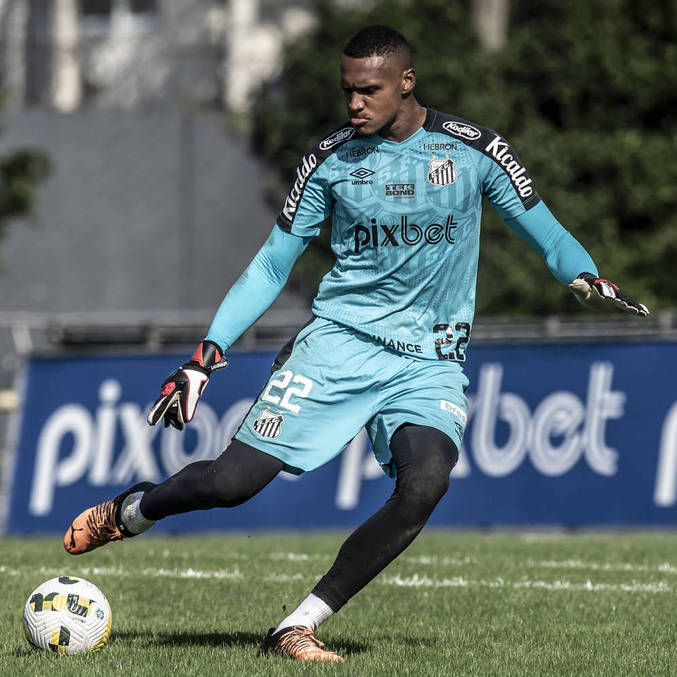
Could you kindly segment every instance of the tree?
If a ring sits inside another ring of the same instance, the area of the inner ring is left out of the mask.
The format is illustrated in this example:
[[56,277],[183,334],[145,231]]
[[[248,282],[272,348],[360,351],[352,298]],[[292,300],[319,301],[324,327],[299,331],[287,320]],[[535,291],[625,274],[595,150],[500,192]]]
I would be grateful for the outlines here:
[[35,191],[37,184],[49,174],[50,164],[48,158],[41,152],[37,150],[24,148],[15,150],[0,157],[0,238],[5,234],[8,226],[13,220],[30,215],[35,207],[36,199]]
[[[281,75],[261,88],[253,108],[253,145],[279,172],[271,193],[280,205],[300,156],[312,141],[323,137],[346,118],[338,85],[338,57],[347,39],[361,26],[382,22],[401,30],[413,44],[419,80],[416,97],[423,103],[466,117],[499,131],[516,146],[539,191],[558,218],[590,251],[604,276],[621,281],[628,292],[654,309],[673,307],[677,292],[674,263],[677,259],[677,168],[673,158],[677,142],[677,62],[674,49],[677,15],[672,0],[639,5],[628,0],[610,0],[604,3],[564,3],[559,0],[511,4],[511,25],[506,47],[490,52],[482,50],[471,27],[471,6],[440,0],[375,0],[367,8],[347,12],[344,5],[318,0],[316,27],[306,38],[286,46]],[[579,308],[554,279],[549,280],[541,259],[501,222],[492,209],[484,210],[477,311],[495,314],[506,312],[533,313],[576,312]],[[312,289],[331,263],[327,228],[299,262],[296,283]]]

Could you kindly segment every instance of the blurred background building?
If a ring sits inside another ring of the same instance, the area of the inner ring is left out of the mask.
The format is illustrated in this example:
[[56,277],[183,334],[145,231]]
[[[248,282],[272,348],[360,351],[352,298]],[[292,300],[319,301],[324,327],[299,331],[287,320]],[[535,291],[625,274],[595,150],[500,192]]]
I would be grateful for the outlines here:
[[133,110],[163,107],[180,104],[245,112],[248,106],[248,97],[261,80],[274,74],[278,67],[284,42],[297,37],[313,25],[312,3],[308,0],[58,0],[48,3],[35,0],[4,0],[0,4],[1,46],[5,70],[3,86],[9,107],[13,109],[39,104],[65,113],[84,108]]
[[[276,214],[271,194],[281,194],[272,176],[270,155],[252,155],[248,134],[253,96],[261,86],[282,72],[285,45],[300,43],[318,25],[318,7],[338,7],[343,14],[375,4],[343,0],[321,3],[303,0],[0,0],[0,50],[4,106],[0,153],[22,147],[39,149],[51,160],[51,174],[38,188],[37,208],[29,219],[12,224],[1,245],[0,346],[0,387],[11,393],[19,355],[33,351],[176,347],[194,343],[202,335],[222,297],[267,236]],[[671,335],[674,331],[674,316],[664,315],[641,326],[613,321],[591,327],[587,321],[510,319],[498,322],[479,318],[474,337],[528,338],[579,337],[596,332]],[[309,310],[308,291],[291,285],[243,341],[241,345],[272,347],[303,322]],[[486,54],[500,50],[506,44],[511,6],[509,0],[472,0],[453,11],[466,13],[468,30]],[[439,10],[439,1],[420,4],[421,17]],[[455,35],[451,54],[468,44],[467,35]],[[276,115],[274,96],[274,84],[268,114]]]
[[[193,342],[203,332],[222,297],[265,239],[275,218],[275,210],[265,202],[266,168],[249,153],[245,139],[234,131],[238,117],[246,114],[251,90],[278,68],[282,44],[313,25],[308,3],[248,0],[213,1],[207,0],[5,0],[0,3],[0,43],[5,101],[4,133],[0,138],[0,151],[24,146],[44,151],[52,164],[51,176],[39,190],[38,208],[30,222],[13,226],[3,242],[0,310],[3,356],[0,366],[0,383],[8,388],[16,365],[16,352],[68,346]],[[285,290],[267,320],[282,330],[295,327],[307,313],[307,299]]]

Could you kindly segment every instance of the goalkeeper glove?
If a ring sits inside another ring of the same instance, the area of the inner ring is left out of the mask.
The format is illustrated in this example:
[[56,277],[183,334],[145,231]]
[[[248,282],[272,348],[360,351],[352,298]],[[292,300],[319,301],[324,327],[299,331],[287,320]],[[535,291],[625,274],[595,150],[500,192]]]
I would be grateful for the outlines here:
[[189,361],[181,366],[162,383],[161,395],[156,401],[150,411],[147,420],[150,425],[154,425],[162,419],[165,427],[171,425],[177,429],[182,431],[184,423],[190,422],[193,417],[200,397],[213,371],[228,366],[229,362],[223,355],[220,347],[215,343],[205,340],[198,347]]
[[618,286],[608,280],[600,278],[592,274],[583,272],[569,284],[569,288],[574,295],[584,306],[598,310],[605,310],[614,309],[627,313],[639,315],[645,318],[649,313],[648,308],[643,304],[635,302],[623,293]]

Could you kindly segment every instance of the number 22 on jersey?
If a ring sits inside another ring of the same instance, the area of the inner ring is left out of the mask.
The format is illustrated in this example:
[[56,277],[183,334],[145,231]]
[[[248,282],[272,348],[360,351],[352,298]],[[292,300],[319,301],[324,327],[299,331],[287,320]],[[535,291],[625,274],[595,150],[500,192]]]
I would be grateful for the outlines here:
[[[310,394],[313,384],[311,380],[300,374],[294,375],[291,370],[286,370],[277,374],[276,378],[271,379],[260,397],[262,401],[269,402],[295,414],[299,413],[300,409],[300,405],[291,402],[291,397],[306,398]],[[282,394],[273,394],[274,388],[282,392]],[[290,383],[299,384],[290,387]]]

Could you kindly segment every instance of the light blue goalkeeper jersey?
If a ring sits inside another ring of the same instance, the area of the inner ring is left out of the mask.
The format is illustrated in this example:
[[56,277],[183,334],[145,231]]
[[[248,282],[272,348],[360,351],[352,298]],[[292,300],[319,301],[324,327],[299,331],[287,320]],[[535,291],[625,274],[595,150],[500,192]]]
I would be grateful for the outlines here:
[[536,194],[533,183],[513,148],[501,135],[467,120],[428,109],[424,126],[403,142],[391,142],[379,136],[357,137],[348,123],[306,152],[270,237],[222,302],[206,337],[226,350],[269,307],[283,286],[296,259],[325,223],[331,223],[331,246],[337,261],[322,281],[312,309],[315,315],[352,327],[400,353],[418,358],[464,361],[474,313],[482,197],[486,196],[506,223],[541,255],[555,277],[566,285],[582,272],[598,273],[588,253],[556,219]]
[[473,321],[478,260],[482,196],[486,196],[504,220],[520,216],[540,200],[521,161],[507,141],[495,132],[457,117],[428,109],[424,125],[403,142],[392,142],[379,136],[357,137],[351,125],[345,125],[308,151],[298,166],[296,180],[277,219],[278,227],[300,237],[316,236],[325,223],[331,220],[331,247],[337,261],[322,281],[312,309],[316,316],[331,319],[369,335],[399,352],[429,359],[463,360]]

